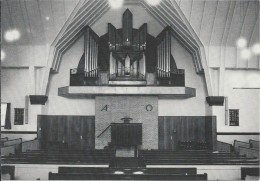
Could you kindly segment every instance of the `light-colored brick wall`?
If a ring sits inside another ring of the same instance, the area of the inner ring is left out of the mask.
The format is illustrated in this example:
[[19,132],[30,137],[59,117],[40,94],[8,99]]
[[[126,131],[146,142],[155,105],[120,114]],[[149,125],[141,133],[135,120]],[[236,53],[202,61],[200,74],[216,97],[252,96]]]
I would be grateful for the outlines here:
[[[111,140],[110,133],[110,129],[105,132],[105,133],[98,138],[97,137],[104,129],[112,123],[119,123],[124,122],[120,119],[127,116],[134,119],[130,122],[137,123],[142,123],[142,144],[141,148],[146,149],[158,149],[158,96],[96,96],[95,107],[95,129],[96,141],[95,145],[96,149],[100,149],[107,145]],[[148,112],[146,108],[147,105],[152,105],[152,110],[150,111],[151,106],[148,106]],[[108,109],[103,109],[106,105]]]

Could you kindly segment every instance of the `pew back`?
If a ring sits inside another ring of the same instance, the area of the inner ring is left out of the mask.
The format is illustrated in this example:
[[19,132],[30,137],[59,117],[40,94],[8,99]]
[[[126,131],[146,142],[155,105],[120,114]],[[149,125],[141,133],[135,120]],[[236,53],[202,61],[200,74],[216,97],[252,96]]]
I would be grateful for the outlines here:
[[7,175],[9,176],[8,180],[15,180],[15,166],[5,165],[6,166],[1,166],[1,178],[3,179],[3,177],[2,176]]
[[49,172],[49,180],[105,180],[103,179],[110,180],[207,180],[207,174],[194,174],[190,175],[174,174],[139,174],[141,175],[135,174],[110,174],[90,173],[85,174],[79,173],[55,173]]
[[250,147],[250,143],[240,141],[236,140],[234,140],[234,150],[237,152],[239,152],[239,147],[251,148]]
[[243,155],[246,155],[246,157],[251,158],[259,158],[259,150],[251,148],[244,147],[240,146],[239,149],[239,153]]
[[259,178],[259,172],[260,168],[258,167],[241,167],[241,180],[245,180],[246,176],[258,176]]
[[22,142],[22,138],[17,138],[19,139],[14,139],[6,141],[5,141],[3,146],[8,146],[12,145],[19,144]]
[[33,140],[22,142],[22,152],[26,152],[28,150],[39,150],[39,141],[40,140],[36,139],[34,140]]
[[259,149],[260,145],[260,141],[253,140],[249,140],[249,144],[250,143],[252,148],[255,149]]
[[221,152],[229,152],[233,151],[232,146],[233,148],[232,144],[224,143],[226,142],[217,141],[217,150]]
[[11,146],[2,147],[1,150],[1,155],[3,156],[7,156],[11,154],[14,154],[15,152],[15,145],[9,145]]
[[58,173],[107,173],[107,174],[111,173],[111,174],[119,170],[125,172],[123,173],[132,174],[138,172],[142,172],[145,174],[197,174],[197,168],[110,168],[84,167],[59,167],[58,169]]
[[2,140],[3,142],[8,140],[8,137],[3,137],[5,138],[1,138],[1,142]]

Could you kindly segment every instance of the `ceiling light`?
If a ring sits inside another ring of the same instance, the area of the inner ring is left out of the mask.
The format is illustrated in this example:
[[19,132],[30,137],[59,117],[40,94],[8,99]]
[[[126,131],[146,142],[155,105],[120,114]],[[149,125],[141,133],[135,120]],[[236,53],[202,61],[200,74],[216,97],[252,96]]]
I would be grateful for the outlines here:
[[1,61],[3,61],[6,57],[6,55],[4,51],[2,49],[1,52]]
[[46,21],[49,21],[51,19],[49,18],[51,17],[47,16],[45,17]]
[[8,42],[12,42],[18,40],[20,37],[21,36],[19,31],[16,29],[12,29],[14,30],[8,30],[5,34],[4,36],[6,41]]
[[237,40],[236,44],[238,48],[243,48],[247,46],[247,40],[245,38],[241,37]]
[[252,50],[252,52],[256,55],[260,55],[260,43],[256,43],[258,44],[253,45]]
[[252,54],[251,55],[251,51],[248,49],[243,49],[241,52],[241,58],[244,59],[250,59]]
[[144,172],[140,171],[135,171],[137,172],[133,172],[133,174],[144,174]]
[[147,0],[147,3],[153,6],[154,6],[158,5],[161,1],[162,0]]
[[118,9],[122,7],[124,0],[109,0],[109,2],[110,6],[114,9]]
[[14,37],[12,33],[12,31],[7,31],[4,36],[6,41],[9,42],[13,42],[14,41]]
[[114,174],[124,174],[124,172],[120,171],[115,171]]
[[20,39],[20,35],[21,36],[19,31],[17,30],[15,28],[12,32],[14,39],[16,40]]

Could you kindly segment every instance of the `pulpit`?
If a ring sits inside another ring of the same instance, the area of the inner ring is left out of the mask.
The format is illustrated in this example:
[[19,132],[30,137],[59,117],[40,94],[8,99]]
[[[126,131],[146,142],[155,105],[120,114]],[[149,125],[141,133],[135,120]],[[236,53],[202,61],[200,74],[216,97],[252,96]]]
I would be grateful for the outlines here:
[[142,123],[111,123],[111,139],[112,145],[116,146],[117,147],[130,147],[135,146],[142,145]]

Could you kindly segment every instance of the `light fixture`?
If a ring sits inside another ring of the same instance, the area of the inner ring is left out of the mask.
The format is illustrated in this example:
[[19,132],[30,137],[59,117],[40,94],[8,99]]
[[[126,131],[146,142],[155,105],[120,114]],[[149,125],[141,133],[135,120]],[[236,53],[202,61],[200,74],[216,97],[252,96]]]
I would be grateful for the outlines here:
[[46,21],[49,21],[51,19],[49,18],[51,17],[47,16],[45,17]]
[[133,172],[133,174],[138,174],[136,175],[140,174],[144,174],[144,172],[140,171],[135,171],[137,172]]
[[252,48],[252,52],[256,55],[260,55],[260,43],[256,43],[258,44],[254,44]]
[[124,172],[122,171],[115,171],[114,174],[124,174]]
[[114,9],[118,9],[121,8],[124,2],[124,0],[109,0],[109,2],[110,6]]
[[245,38],[241,37],[237,40],[236,44],[238,48],[245,48],[247,45],[247,40]]
[[14,30],[8,30],[5,34],[4,36],[6,41],[8,42],[12,42],[18,40],[20,37],[21,36],[19,31],[16,29],[12,29]]
[[250,59],[252,55],[250,49],[246,49],[246,48],[242,50],[241,53],[241,58],[247,60],[245,59]]
[[2,49],[1,52],[1,61],[3,61],[6,57],[6,55],[4,51]]
[[12,32],[14,39],[16,40],[20,39],[20,35],[21,36],[19,31],[16,29],[15,28]]
[[148,4],[152,5],[153,6],[159,5],[158,4],[162,1],[160,0],[146,0]]

